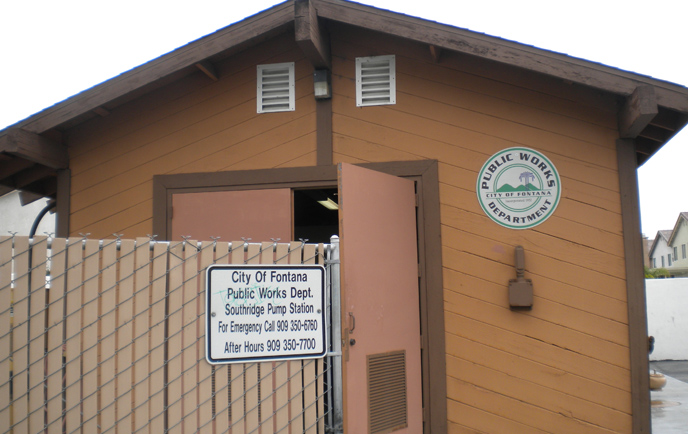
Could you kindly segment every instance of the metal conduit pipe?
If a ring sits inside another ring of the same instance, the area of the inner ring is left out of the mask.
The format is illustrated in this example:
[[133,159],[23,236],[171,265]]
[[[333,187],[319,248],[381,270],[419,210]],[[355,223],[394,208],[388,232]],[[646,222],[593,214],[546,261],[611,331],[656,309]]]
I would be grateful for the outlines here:
[[52,209],[56,207],[56,200],[50,199],[46,205],[39,213],[33,223],[28,237],[32,238],[34,237],[37,229],[40,222],[47,213]]

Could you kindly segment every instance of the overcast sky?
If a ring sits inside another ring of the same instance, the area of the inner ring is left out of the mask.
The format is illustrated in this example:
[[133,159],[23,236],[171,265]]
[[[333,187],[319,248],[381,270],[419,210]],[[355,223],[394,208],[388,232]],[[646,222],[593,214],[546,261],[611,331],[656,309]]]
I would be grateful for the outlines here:
[[[79,92],[225,26],[279,3],[275,0],[165,0],[122,0],[115,2],[91,0],[10,0],[0,2],[0,91],[0,129],[10,125]],[[573,3],[550,0],[483,0],[479,1],[423,0],[365,0],[360,2],[381,8],[448,24],[562,53],[688,86],[688,57],[685,45],[688,40],[685,21],[688,16],[688,0],[579,0]],[[652,239],[659,229],[672,229],[680,211],[688,211],[688,195],[686,177],[688,170],[688,131],[683,131],[639,170],[643,232]]]

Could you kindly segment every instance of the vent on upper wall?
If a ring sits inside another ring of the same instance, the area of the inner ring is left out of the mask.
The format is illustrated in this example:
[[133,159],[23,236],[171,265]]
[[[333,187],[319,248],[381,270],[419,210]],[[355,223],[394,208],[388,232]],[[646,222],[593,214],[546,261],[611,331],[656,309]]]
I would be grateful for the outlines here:
[[396,103],[395,66],[395,55],[356,58],[356,102],[359,107],[364,106],[387,105]]
[[295,93],[294,62],[265,65],[257,65],[257,113],[291,111],[295,110]]
[[387,353],[370,355],[367,356],[368,399],[369,409],[369,432],[372,434],[387,433],[408,427],[407,408],[407,386],[406,381],[405,350]]

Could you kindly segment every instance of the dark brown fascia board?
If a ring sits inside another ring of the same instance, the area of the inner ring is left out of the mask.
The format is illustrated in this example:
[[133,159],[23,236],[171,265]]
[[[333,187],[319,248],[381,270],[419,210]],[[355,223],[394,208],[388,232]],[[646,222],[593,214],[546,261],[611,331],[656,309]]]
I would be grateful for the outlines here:
[[439,48],[463,53],[511,65],[535,72],[549,75],[566,81],[583,85],[624,96],[630,96],[640,83],[654,85],[658,104],[677,111],[688,113],[688,88],[683,86],[558,53],[479,33],[464,29],[342,0],[312,0],[320,17],[347,24],[366,28],[404,38],[415,40]]
[[[103,83],[78,94],[14,125],[31,132],[41,133],[57,126],[85,112],[90,111],[139,88],[143,87],[177,71],[194,65],[235,46],[245,43],[268,32],[293,23],[294,11],[292,1],[286,1],[258,14],[224,28],[179,48],[169,53],[111,79]],[[5,131],[0,131],[1,136]]]

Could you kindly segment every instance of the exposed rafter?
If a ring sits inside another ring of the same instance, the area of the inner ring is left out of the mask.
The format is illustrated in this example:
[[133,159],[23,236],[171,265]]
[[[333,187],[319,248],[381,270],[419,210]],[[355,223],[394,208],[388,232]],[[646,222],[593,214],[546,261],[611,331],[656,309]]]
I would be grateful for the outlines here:
[[0,137],[0,152],[5,153],[55,169],[63,169],[68,167],[69,163],[67,148],[59,143],[39,135],[17,128],[10,128],[6,134]]
[[218,81],[218,75],[215,68],[211,62],[206,60],[196,63],[196,67],[214,81]]
[[623,106],[619,112],[618,120],[619,128],[619,134],[621,138],[635,138],[649,125],[652,120],[658,113],[658,107],[655,94],[654,87],[649,85],[640,85],[635,90],[626,100]]
[[429,45],[429,49],[433,62],[438,63],[439,63],[442,53],[442,49],[434,45]]

